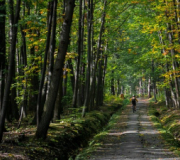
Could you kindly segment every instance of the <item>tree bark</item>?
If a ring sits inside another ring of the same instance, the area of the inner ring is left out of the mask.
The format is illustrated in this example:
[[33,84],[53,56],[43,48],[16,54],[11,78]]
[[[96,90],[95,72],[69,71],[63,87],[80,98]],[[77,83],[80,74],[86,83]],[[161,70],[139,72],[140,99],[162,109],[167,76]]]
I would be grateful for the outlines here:
[[1,1],[0,2],[0,13],[2,16],[0,18],[0,37],[1,41],[0,46],[0,54],[1,52],[0,57],[0,111],[2,107],[3,96],[4,92],[5,76],[5,71],[4,73],[5,67],[5,58],[6,48],[6,44],[5,39],[6,41],[5,34],[5,19],[6,11],[5,4],[5,0]]
[[152,79],[153,85],[153,91],[155,103],[157,102],[156,93],[156,83],[155,76],[154,65],[154,61],[152,59],[152,68],[153,80]]
[[91,43],[92,45],[91,40],[91,23],[92,25],[91,18],[91,0],[88,0],[88,25],[87,23],[88,27],[88,43],[87,41],[88,45],[87,61],[86,79],[85,95],[84,107],[82,113],[83,118],[85,115],[85,111],[86,111],[89,104],[89,98],[90,82],[90,72],[91,56]]
[[75,80],[74,71],[71,59],[69,60],[68,61],[68,67],[71,71],[70,70],[71,78],[71,82],[72,90],[74,93],[74,89],[75,83],[74,85]]
[[[177,68],[177,64],[176,66],[177,63],[175,57],[175,52],[174,48],[171,47],[171,51],[170,49],[172,64],[173,74],[174,78],[173,76],[175,86],[176,102],[177,108],[179,108],[180,107],[179,94],[179,87],[178,80],[178,76],[176,72]],[[167,23],[167,35],[169,42],[169,46],[173,46],[174,44],[173,34],[172,29],[174,23],[173,20],[171,20],[172,22]],[[168,12],[166,9],[166,17],[169,18]],[[165,4],[168,5],[168,2]],[[175,13],[174,14],[176,17]]]
[[142,79],[140,79],[139,82],[139,95],[142,96]]
[[42,70],[40,83],[39,87],[39,91],[37,103],[37,127],[38,127],[41,116],[40,111],[40,109],[42,106],[41,107],[42,103],[41,105],[42,97],[42,90],[44,85],[45,77],[46,70],[47,60],[49,49],[50,43],[51,31],[52,15],[53,11],[52,13],[53,7],[51,7],[51,14],[49,19],[48,17],[48,30],[47,35],[46,46],[44,58],[43,68]]
[[56,61],[54,67],[54,69],[50,86],[49,93],[48,98],[47,96],[46,105],[45,103],[47,109],[46,112],[44,112],[40,122],[37,129],[36,133],[36,137],[39,138],[46,138],[49,125],[52,118],[53,113],[56,99],[58,91],[60,79],[63,72],[63,68],[66,54],[69,42],[69,37],[72,20],[73,13],[75,5],[75,0],[68,0],[66,3],[65,17],[64,20],[62,27],[62,31],[60,37],[59,49]]
[[48,81],[48,89],[49,91],[51,79],[53,71],[54,65],[54,55],[56,40],[56,36],[55,38],[56,34],[56,29],[57,21],[56,23],[57,15],[57,0],[54,0],[53,3],[53,9],[52,13],[53,11],[52,20],[52,29],[51,34],[52,32],[51,37],[49,52],[49,56],[50,56],[49,60],[50,58],[49,62],[49,66]]
[[102,56],[103,52],[101,50],[101,55],[98,68],[98,77],[97,84],[96,99],[96,106],[98,106],[102,105],[102,99],[101,101],[102,95],[101,96],[102,93],[103,86],[102,81],[103,75],[102,64],[103,58],[102,60],[103,57]]
[[[175,50],[173,49],[171,49],[170,52],[171,52],[172,64],[172,68],[174,72],[173,71],[174,79],[173,77],[174,81],[176,94],[176,100],[177,108],[179,108],[180,107],[179,98],[179,87],[177,75],[176,70],[177,67],[176,66],[175,54]],[[168,33],[169,42],[172,47],[173,45],[173,39],[171,31],[170,33],[171,29],[170,24],[166,24],[168,25],[169,32]]]
[[82,3],[82,8],[83,12],[81,13],[85,13],[82,15],[81,27],[82,25],[81,32],[82,32],[81,35],[81,40],[82,38],[81,45],[81,58],[80,62],[81,61],[80,69],[79,73],[80,71],[79,85],[79,89],[77,97],[77,102],[79,106],[81,106],[85,103],[84,102],[85,97],[84,99],[85,86],[84,82],[85,76],[85,63],[83,62],[84,60],[84,47],[85,49],[84,42],[84,27],[85,15],[86,14],[85,11],[85,0],[83,0]]
[[148,83],[148,90],[147,88],[148,92],[148,98],[151,98],[151,78],[149,76]]
[[78,53],[77,64],[76,73],[75,84],[74,89],[73,100],[72,107],[75,108],[77,107],[77,97],[79,86],[79,78],[80,74],[79,76],[80,66],[81,55],[82,49],[81,50],[82,45],[80,44],[82,44],[82,40],[83,40],[81,35],[82,33],[82,22],[81,24],[82,18],[82,0],[80,0],[79,3],[80,3],[79,6],[79,22],[78,37]]
[[63,95],[62,85],[63,81],[63,80],[62,76],[60,80],[58,92],[55,104],[54,113],[53,118],[53,122],[57,122],[55,121],[60,120],[60,114],[63,112],[62,103],[61,103]]
[[[90,93],[93,93],[94,89],[94,86],[96,78],[96,73],[98,61],[99,56],[101,51],[102,37],[104,29],[105,19],[105,14],[106,16],[105,12],[107,4],[107,0],[104,0],[104,9],[102,15],[101,21],[101,25],[99,35],[97,49],[97,54],[94,66],[94,70],[92,78]],[[86,89],[86,95],[85,99],[84,106],[82,113],[83,118],[85,115],[86,110],[88,106],[87,103],[88,98],[87,100],[88,96],[89,98],[89,93],[88,94]],[[90,68],[90,64],[91,60],[87,62],[89,62],[89,66]],[[90,76],[89,78],[89,83],[90,81]],[[89,71],[90,73],[90,69],[89,67]],[[90,51],[91,48],[89,48]],[[91,10],[90,6],[89,7]],[[90,39],[89,42],[90,44]],[[92,46],[88,46],[90,47]],[[87,91],[89,92],[89,90]]]
[[17,0],[16,8],[16,12],[14,22],[15,25],[13,26],[14,30],[13,28],[13,34],[11,50],[9,60],[8,70],[8,74],[7,81],[5,85],[5,92],[4,92],[2,108],[0,116],[0,141],[2,141],[3,132],[5,120],[5,116],[7,109],[8,99],[10,91],[10,90],[11,85],[12,81],[13,76],[12,78],[14,67],[15,55],[16,44],[17,34],[18,22],[19,18],[20,6],[21,0]]

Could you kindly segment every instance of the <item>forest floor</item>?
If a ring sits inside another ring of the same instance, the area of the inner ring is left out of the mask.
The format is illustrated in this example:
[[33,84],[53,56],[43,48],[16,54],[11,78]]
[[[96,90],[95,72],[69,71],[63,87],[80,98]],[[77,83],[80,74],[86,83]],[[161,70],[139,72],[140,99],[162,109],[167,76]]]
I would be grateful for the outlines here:
[[[134,114],[130,105],[127,106],[127,107],[118,118],[117,122],[114,127],[109,130],[107,135],[100,141],[98,146],[95,151],[89,154],[87,159],[94,160],[146,160],[153,159],[158,160],[156,159],[171,160],[180,160],[179,156],[174,154],[173,152],[168,149],[169,147],[165,141],[161,136],[159,132],[155,127],[151,121],[148,115],[148,100],[139,99],[137,106],[136,112]],[[75,158],[78,160],[80,158]]]
[[[20,128],[17,130],[17,122],[14,121],[10,123],[6,123],[6,132],[4,132],[3,137],[2,143],[0,145],[0,160],[65,160],[69,159],[69,157],[77,155],[83,147],[87,146],[88,142],[95,134],[99,133],[108,122],[112,115],[117,112],[118,109],[122,107],[121,103],[111,101],[111,104],[100,106],[98,110],[93,111],[86,114],[86,116],[82,119],[81,113],[75,109],[75,113],[71,108],[64,113],[61,118],[61,121],[57,121],[56,123],[51,123],[48,130],[47,139],[36,139],[35,137],[36,129],[36,125],[32,125],[29,123],[31,120],[30,116],[26,118],[24,118]],[[67,111],[70,114],[66,114]]]

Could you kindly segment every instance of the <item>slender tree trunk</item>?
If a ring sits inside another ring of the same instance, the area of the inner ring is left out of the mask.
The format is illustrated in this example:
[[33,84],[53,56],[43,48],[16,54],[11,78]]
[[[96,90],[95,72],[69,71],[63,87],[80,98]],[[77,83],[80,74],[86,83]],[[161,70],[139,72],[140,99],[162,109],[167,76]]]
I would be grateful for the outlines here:
[[171,100],[170,96],[171,98],[171,94],[169,88],[165,88],[165,97],[166,107],[169,108],[170,108]]
[[46,46],[44,58],[43,68],[42,70],[40,83],[39,90],[37,105],[37,126],[39,125],[40,117],[41,119],[40,109],[42,104],[41,103],[42,99],[41,101],[42,97],[42,91],[44,84],[46,70],[47,60],[49,49],[50,44],[51,30],[52,16],[53,10],[52,12],[53,8],[52,6],[51,9],[51,14],[47,24],[48,24],[48,30],[47,35]]
[[[107,66],[107,55],[105,55],[104,59],[104,63],[103,76],[103,80],[102,78],[103,84],[102,82],[103,85],[103,87],[102,90],[103,88],[102,93],[102,104],[104,100],[104,90],[105,78]],[[120,94],[120,89],[119,92]]]
[[143,95],[142,88],[143,88],[142,85],[142,79],[140,79],[139,82],[139,95],[142,96],[143,96],[142,93]]
[[[179,96],[179,87],[178,80],[178,76],[176,72],[177,68],[177,64],[176,66],[177,63],[175,59],[175,52],[174,48],[171,47],[171,51],[170,49],[172,64],[173,74],[174,78],[173,76],[175,87],[175,92],[177,108],[179,108],[180,107]],[[174,45],[174,41],[173,37],[172,28],[174,23],[173,21],[168,23],[167,24],[167,36],[169,41],[169,45],[172,46]],[[168,11],[164,12],[166,13],[166,17],[169,18]],[[168,2],[166,2],[166,6],[168,6]]]
[[124,88],[125,87],[121,86],[121,94],[124,94]]
[[102,80],[103,76],[102,63],[102,58],[103,58],[102,55],[103,54],[101,50],[101,55],[100,59],[101,59],[99,62],[98,73],[98,80],[97,85],[96,100],[96,106],[98,106],[102,105],[102,100],[101,99],[102,95],[101,95],[103,87]]
[[148,98],[151,98],[151,77],[149,77],[148,82],[148,90],[147,88],[148,92]]
[[85,73],[85,65],[83,61],[84,61],[84,37],[85,37],[84,34],[84,21],[85,17],[84,19],[86,13],[85,12],[85,0],[83,0],[82,3],[82,9],[84,14],[82,14],[81,28],[82,26],[81,30],[82,34],[81,32],[81,40],[82,38],[81,45],[81,60],[80,69],[79,73],[80,71],[79,85],[79,89],[77,97],[77,102],[79,106],[82,106],[84,103],[84,91],[85,85],[84,87],[85,83],[84,85]]
[[156,95],[156,82],[155,78],[154,65],[154,61],[152,59],[152,66],[153,80],[153,91],[155,103],[157,102]]
[[63,96],[65,96],[67,92],[67,70],[66,72],[67,67],[67,63],[66,61],[64,68],[65,70],[63,72],[63,86],[62,84],[63,88],[62,86]]
[[38,126],[36,133],[36,137],[39,138],[46,138],[47,133],[50,122],[52,118],[53,113],[56,99],[58,91],[60,79],[63,72],[65,57],[67,50],[69,42],[69,37],[72,20],[73,13],[75,5],[75,0],[68,0],[66,3],[65,17],[64,20],[62,27],[62,31],[60,37],[59,49],[56,61],[54,67],[53,73],[48,96],[45,104],[47,109],[46,112],[44,112],[39,125]]
[[74,85],[75,80],[74,71],[73,67],[72,62],[71,60],[68,60],[68,67],[71,71],[70,70],[71,78],[72,91],[74,91],[74,87],[75,83]]
[[12,77],[14,70],[14,64],[13,66],[15,59],[16,43],[17,36],[17,32],[19,16],[21,0],[17,0],[16,8],[16,12],[14,22],[15,25],[13,26],[14,30],[13,28],[13,34],[11,50],[9,60],[8,70],[8,74],[7,81],[5,85],[5,92],[4,92],[2,108],[0,115],[0,141],[2,141],[3,132],[5,120],[5,116],[6,114],[8,101],[12,79],[14,77]]
[[3,1],[0,1],[0,15],[1,13],[0,20],[0,37],[1,41],[0,46],[0,54],[1,52],[0,57],[0,111],[2,107],[3,96],[4,92],[5,78],[5,72],[4,74],[5,66],[5,59],[6,47],[5,28],[5,19],[6,11],[5,4],[5,0],[1,0]]
[[[172,82],[172,76],[170,76],[171,81],[170,79],[169,84],[171,96],[173,107],[177,108],[177,105],[176,96],[173,89],[173,82],[172,84],[173,80]],[[166,62],[166,72],[169,72],[169,69],[167,59]]]
[[[26,34],[27,33],[23,32],[23,27],[21,24],[20,28],[21,30],[22,42],[21,51],[20,56],[21,54],[20,58],[21,56],[20,60],[20,64],[23,66],[20,71],[20,75],[25,77],[24,78],[23,80],[25,81],[25,82],[22,87],[22,89],[24,90],[24,94],[23,96],[22,94],[23,98],[20,111],[20,122],[22,118],[27,116],[27,112],[26,114],[28,108],[27,107],[27,78],[24,72],[24,68],[28,67],[27,66],[27,61],[26,46]],[[25,14],[25,3],[23,0],[23,7],[22,18],[24,18]],[[18,128],[20,127],[20,123],[19,122]]]
[[[172,62],[172,66],[174,73],[173,71],[174,79],[173,77],[174,81],[176,94],[176,100],[177,108],[179,108],[180,107],[179,100],[179,88],[177,75],[176,70],[177,66],[176,68],[175,53],[174,49],[172,49],[170,50],[171,54]],[[168,36],[170,44],[173,45],[173,41],[172,34],[170,31],[171,31],[170,25],[168,23],[169,28],[168,26],[169,29]]]
[[[102,37],[104,29],[105,20],[105,16],[106,16],[105,12],[107,5],[107,0],[104,0],[104,9],[102,14],[101,23],[100,31],[99,36],[97,48],[97,54],[94,66],[94,70],[92,78],[91,87],[90,93],[93,93],[95,81],[96,79],[96,73],[98,61],[98,57],[99,57],[101,51]],[[85,106],[83,110],[82,115],[84,118],[85,114],[87,105],[83,105]],[[85,99],[86,101],[86,98]]]
[[[10,45],[9,50],[10,48],[9,53],[10,54],[13,41],[13,37],[14,31],[13,32],[14,26],[14,4],[12,0],[7,1],[9,2],[9,7],[10,13],[9,20],[10,24],[9,37],[9,41]],[[16,96],[16,89],[14,86],[10,92],[9,97],[10,102],[9,100],[8,109],[10,111],[14,111],[17,110],[17,106],[15,100],[14,100]],[[15,73],[16,72],[15,67],[15,58],[12,65],[14,66],[13,69],[14,67],[13,71],[12,80],[13,82],[10,83],[14,83]],[[7,117],[13,113],[12,112],[6,117],[8,118],[6,119],[11,120]],[[16,116],[18,116],[17,114]]]
[[[37,112],[36,107],[37,103],[38,95],[37,93],[30,95],[29,100],[30,98],[29,103],[29,108],[32,109],[30,110],[35,112],[35,114],[31,124],[35,125],[36,123],[37,125],[37,114],[36,110]],[[31,90],[35,92],[35,91],[38,92],[39,84],[39,77],[36,71],[39,69],[37,67],[37,69],[33,71],[33,73],[31,77],[31,81],[32,87],[31,85]],[[32,57],[35,56],[35,49],[33,46],[30,50],[30,54]],[[33,59],[33,61],[31,61],[32,64],[37,64],[38,63],[37,60]],[[33,67],[35,65],[32,65],[32,66]]]
[[114,82],[114,70],[112,71],[111,84],[111,94],[114,95],[115,95],[115,91]]
[[75,108],[77,107],[77,97],[79,86],[79,75],[80,77],[79,73],[80,69],[80,64],[81,56],[82,48],[81,50],[82,44],[81,46],[82,42],[81,41],[83,40],[81,35],[82,33],[82,22],[81,24],[82,18],[82,0],[80,0],[79,9],[79,22],[78,37],[78,53],[77,64],[76,73],[75,84],[74,89],[73,100],[72,107]]
[[60,115],[63,111],[62,105],[61,101],[63,96],[63,92],[62,87],[63,79],[62,76],[60,80],[58,92],[55,104],[54,113],[53,118],[53,122],[57,122],[55,121],[60,120]]
[[[176,106],[177,108],[176,101],[173,89],[172,88],[172,84],[173,83],[169,82],[169,86],[171,86],[169,88],[165,88],[165,97],[166,105],[169,109],[170,105],[171,104],[173,105],[171,106]],[[163,40],[161,31],[159,31],[158,34],[160,42],[164,47],[165,45],[165,44]],[[165,67],[167,73],[169,69],[168,70],[168,65],[167,58],[165,55],[166,62]],[[165,48],[163,48],[162,51],[162,53],[165,53]]]
[[78,98],[79,98],[79,106],[83,106],[85,98],[85,65],[87,65],[83,62],[81,69],[81,85]]
[[[173,107],[177,109],[177,105],[176,96],[173,90],[173,86],[172,82],[169,82],[170,90],[173,104]],[[172,77],[171,76],[171,78],[172,78]]]
[[50,61],[49,66],[48,81],[48,90],[49,90],[51,79],[53,71],[54,65],[54,55],[56,40],[56,28],[57,22],[56,24],[57,14],[57,0],[54,0],[53,3],[53,13],[52,17],[53,15],[52,20],[52,31],[50,44],[49,53],[50,59],[49,57]]
[[91,23],[92,25],[91,18],[91,8],[90,10],[91,4],[91,0],[88,0],[88,25],[87,23],[88,27],[88,40],[87,44],[88,42],[88,48],[87,59],[87,63],[86,78],[86,85],[85,92],[86,90],[85,95],[84,107],[83,109],[82,114],[83,118],[85,116],[85,112],[89,104],[89,98],[90,82],[90,72],[91,56],[91,43],[92,45],[91,40]]

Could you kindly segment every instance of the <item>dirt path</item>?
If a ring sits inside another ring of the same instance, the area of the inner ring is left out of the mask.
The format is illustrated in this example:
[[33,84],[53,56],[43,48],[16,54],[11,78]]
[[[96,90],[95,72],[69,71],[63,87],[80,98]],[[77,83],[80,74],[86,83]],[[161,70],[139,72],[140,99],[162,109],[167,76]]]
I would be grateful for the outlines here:
[[124,130],[123,132],[120,126],[123,122],[120,116],[119,121],[114,129],[110,130],[109,134],[105,140],[103,141],[103,145],[94,152],[90,158],[92,160],[146,160],[153,159],[158,160],[156,159],[167,160],[180,160],[180,158],[179,158],[171,152],[169,150],[165,149],[165,145],[162,139],[160,137],[159,139],[159,134],[157,130],[153,127],[151,122],[147,114],[147,102],[142,100],[139,100],[139,101],[136,113],[132,113],[130,106],[128,106],[127,111],[128,121],[126,122],[127,126]]

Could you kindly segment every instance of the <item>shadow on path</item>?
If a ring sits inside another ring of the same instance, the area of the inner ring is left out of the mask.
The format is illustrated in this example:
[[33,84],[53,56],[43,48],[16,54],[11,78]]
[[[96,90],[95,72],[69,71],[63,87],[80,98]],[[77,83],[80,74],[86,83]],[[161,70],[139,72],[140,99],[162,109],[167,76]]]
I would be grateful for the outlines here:
[[126,110],[125,110],[128,117],[128,121],[126,121],[126,124],[126,128],[122,131],[121,127],[120,127],[122,123],[125,123],[122,119],[122,117],[119,117],[119,121],[117,122],[116,127],[110,130],[109,133],[103,141],[103,143],[96,151],[92,153],[91,160],[142,160],[147,160],[151,159],[158,160],[156,159],[167,160],[180,160],[180,158],[179,158],[166,148],[164,143],[162,139],[160,137],[159,139],[159,134],[158,132],[153,126],[147,114],[147,102],[143,100],[139,100],[139,102],[137,105],[137,111],[134,113],[132,113],[131,106],[128,106]]

